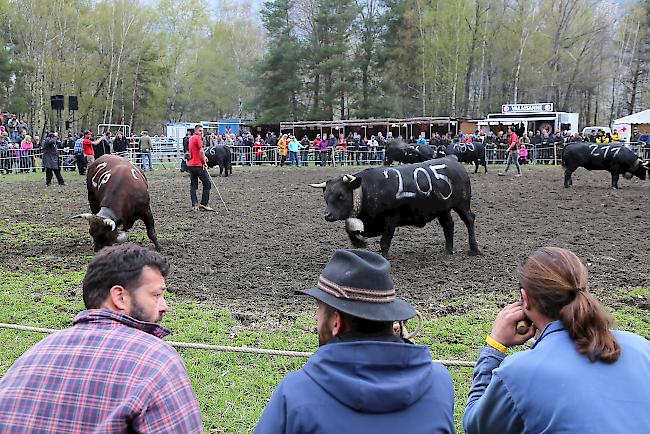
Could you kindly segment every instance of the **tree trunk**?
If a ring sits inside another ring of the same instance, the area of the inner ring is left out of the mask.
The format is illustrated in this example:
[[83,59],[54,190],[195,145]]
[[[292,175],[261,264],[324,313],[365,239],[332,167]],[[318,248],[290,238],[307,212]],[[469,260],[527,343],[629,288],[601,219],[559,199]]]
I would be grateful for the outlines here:
[[478,39],[478,33],[480,25],[481,16],[485,11],[481,11],[481,0],[475,0],[476,8],[475,6],[474,22],[473,26],[468,23],[468,27],[472,32],[469,55],[468,58],[468,64],[464,81],[464,99],[462,111],[462,115],[468,115],[468,110],[470,102],[470,84],[474,69],[474,55]]
[[313,104],[312,113],[316,114],[319,112],[320,100],[320,74],[316,73],[314,78],[313,87]]

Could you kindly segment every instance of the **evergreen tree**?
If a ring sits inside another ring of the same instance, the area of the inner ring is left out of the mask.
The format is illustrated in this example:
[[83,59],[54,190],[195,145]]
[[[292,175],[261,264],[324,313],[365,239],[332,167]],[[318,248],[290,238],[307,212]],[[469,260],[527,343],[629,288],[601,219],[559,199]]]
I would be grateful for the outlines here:
[[291,0],[275,0],[266,2],[261,12],[264,25],[268,34],[269,50],[261,61],[258,67],[259,75],[259,113],[258,122],[263,123],[272,123],[284,120],[296,120],[299,113],[299,94],[301,90],[302,84],[299,74],[301,56],[303,51],[303,47],[293,33],[290,19],[291,13]]
[[311,50],[312,62],[317,65],[323,90],[320,94],[320,105],[316,109],[323,114],[325,119],[334,119],[335,109],[337,107],[340,118],[346,118],[347,101],[351,98],[348,94],[353,88],[353,76],[354,62],[351,47],[351,38],[354,28],[354,21],[358,17],[359,9],[355,1],[351,0],[317,0],[312,39],[318,40],[317,49]]
[[358,96],[356,106],[355,115],[360,118],[379,117],[386,114],[386,104],[383,100],[384,93],[381,88],[383,69],[384,63],[380,61],[379,53],[381,41],[385,36],[384,13],[385,9],[381,0],[362,0],[358,2],[360,13],[358,19],[358,44],[356,56],[358,60],[359,76],[360,82],[357,91]]
[[417,99],[419,94],[418,90],[421,76],[420,61],[420,45],[417,23],[419,19],[415,5],[415,0],[386,0],[386,28],[381,55],[386,65],[384,84],[387,93],[393,96],[393,104],[390,108],[390,116],[402,116],[414,114],[419,106]]

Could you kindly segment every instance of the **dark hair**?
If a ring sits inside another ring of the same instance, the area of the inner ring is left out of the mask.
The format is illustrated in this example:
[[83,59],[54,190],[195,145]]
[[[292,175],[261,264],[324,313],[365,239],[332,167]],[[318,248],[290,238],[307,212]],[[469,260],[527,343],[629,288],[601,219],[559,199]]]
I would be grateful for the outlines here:
[[110,288],[116,285],[129,289],[138,283],[144,266],[156,267],[165,278],[169,271],[169,266],[165,258],[160,254],[130,243],[120,245],[107,247],[96,254],[89,264],[86,274],[83,280],[83,300],[87,309],[99,309],[108,296]]
[[196,124],[195,126],[195,130],[199,128],[203,128],[203,125],[199,124]]
[[588,357],[591,362],[598,360],[609,363],[615,362],[620,355],[620,346],[609,329],[613,322],[610,316],[588,290],[588,273],[586,267],[575,254],[568,250],[556,247],[544,247],[532,253],[517,269],[521,285],[527,292],[535,309],[549,318],[561,320],[575,344],[578,352]]
[[354,332],[362,334],[392,333],[393,327],[393,321],[384,322],[386,321],[373,321],[357,317],[337,310],[329,305],[325,304],[326,313],[328,318],[336,312],[338,312],[344,319],[347,326],[346,331]]

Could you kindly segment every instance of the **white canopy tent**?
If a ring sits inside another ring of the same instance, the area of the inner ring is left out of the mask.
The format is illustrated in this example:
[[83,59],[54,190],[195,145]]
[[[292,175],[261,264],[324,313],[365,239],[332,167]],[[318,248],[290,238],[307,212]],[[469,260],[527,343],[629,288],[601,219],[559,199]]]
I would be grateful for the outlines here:
[[635,127],[642,133],[646,133],[650,131],[650,109],[642,111],[614,120],[612,128],[617,130],[620,133],[623,140],[629,141],[631,137],[632,132]]
[[650,109],[648,109],[643,111],[632,114],[615,120],[613,124],[650,124]]

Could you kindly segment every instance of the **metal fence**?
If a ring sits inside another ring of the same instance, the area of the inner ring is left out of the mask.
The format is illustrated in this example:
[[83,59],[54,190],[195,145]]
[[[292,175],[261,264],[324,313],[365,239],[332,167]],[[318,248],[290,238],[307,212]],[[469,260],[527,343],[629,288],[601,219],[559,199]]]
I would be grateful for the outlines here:
[[[232,164],[236,166],[286,165],[311,166],[321,166],[382,165],[384,157],[384,149],[380,147],[357,151],[338,147],[324,152],[313,148],[301,150],[297,153],[297,158],[291,158],[291,154],[283,158],[276,146],[249,147],[241,146],[230,146],[232,154]],[[185,154],[180,140],[164,137],[152,137],[152,150],[148,152],[141,152],[134,143],[124,152],[116,154],[124,157],[146,170],[167,169],[179,169]],[[14,149],[0,149],[0,173],[23,173],[40,171],[42,167],[42,152],[38,150],[24,150]],[[562,151],[559,146],[529,146],[528,156],[525,162],[529,164],[561,165]],[[507,159],[507,150],[502,147],[493,148],[489,147],[484,150],[487,164],[504,164]],[[60,150],[59,165],[63,171],[74,171],[76,167],[76,155],[70,150]],[[650,160],[650,144],[638,143],[624,144],[644,160]]]
[[[30,150],[10,149],[8,150],[0,150],[0,173],[24,173],[42,171],[42,152],[39,150]],[[76,167],[76,162],[75,155],[71,153],[65,153],[61,152],[59,158],[59,165],[62,170],[67,171],[73,171]]]
[[297,152],[296,157],[294,159],[289,151],[283,159],[277,147],[267,146],[256,147],[240,146],[230,146],[232,154],[232,163],[239,166],[280,165],[308,166],[325,165],[343,166],[352,165],[378,165],[383,164],[384,154],[383,148],[371,149],[356,151],[351,151],[341,148],[330,149],[326,151],[319,151],[315,148],[303,149]]
[[[528,154],[525,163],[530,164],[539,164],[562,165],[562,158],[563,146],[539,146],[527,145],[527,152]],[[508,154],[507,149],[503,147],[493,148],[486,147],[485,151],[486,161],[489,164],[505,164],[507,160]],[[617,142],[610,144],[614,146],[626,146],[642,159],[645,160],[650,160],[650,144],[643,142],[634,142],[630,143]]]

